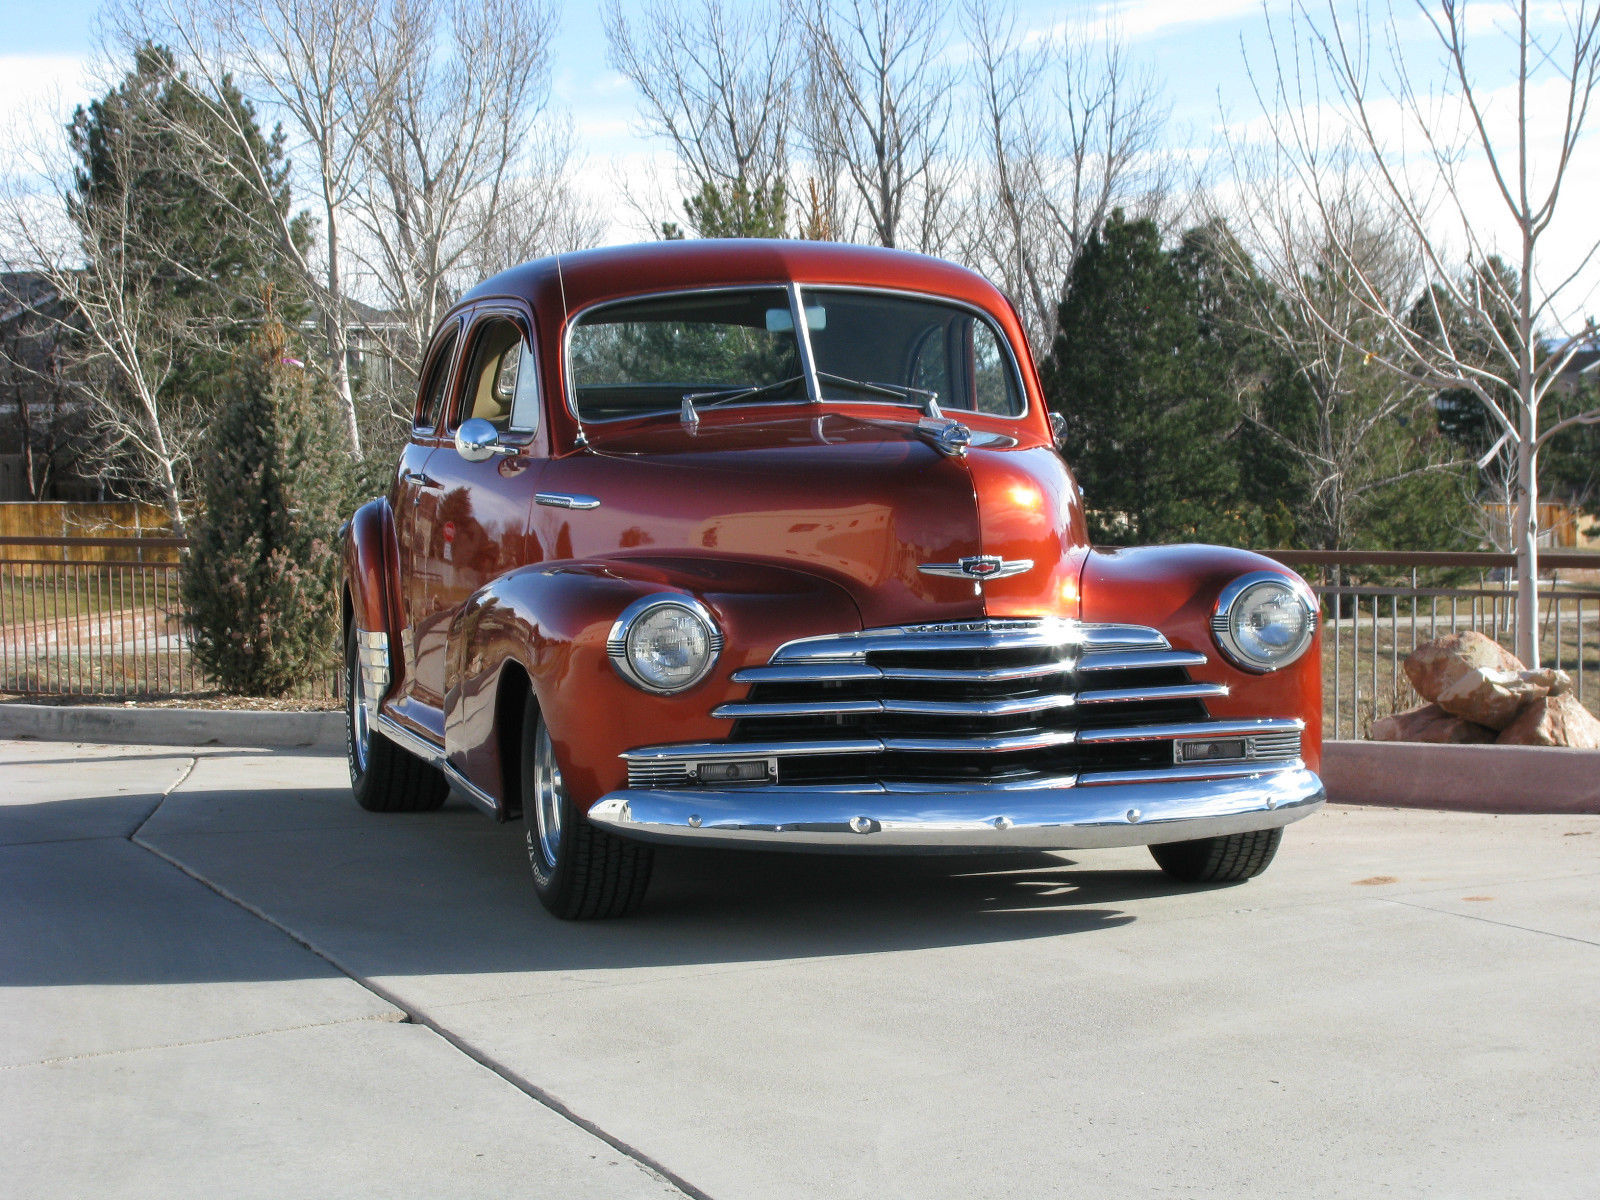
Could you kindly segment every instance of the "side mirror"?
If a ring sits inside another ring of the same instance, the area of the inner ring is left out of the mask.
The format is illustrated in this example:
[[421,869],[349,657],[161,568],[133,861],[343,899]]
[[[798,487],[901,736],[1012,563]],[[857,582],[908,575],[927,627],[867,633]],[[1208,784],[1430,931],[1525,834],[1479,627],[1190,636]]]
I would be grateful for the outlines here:
[[514,453],[515,448],[501,444],[499,430],[488,420],[481,418],[470,418],[462,423],[455,434],[455,448],[462,458],[471,462],[482,462],[497,454],[504,455]]
[[1055,447],[1059,450],[1064,448],[1066,436],[1066,424],[1064,416],[1058,412],[1052,411],[1049,415],[1049,422]]

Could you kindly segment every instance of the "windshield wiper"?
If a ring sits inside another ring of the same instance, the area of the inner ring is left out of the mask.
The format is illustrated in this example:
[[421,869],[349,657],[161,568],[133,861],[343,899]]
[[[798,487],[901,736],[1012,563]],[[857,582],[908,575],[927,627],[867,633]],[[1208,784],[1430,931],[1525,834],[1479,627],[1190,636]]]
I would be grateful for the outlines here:
[[912,404],[922,409],[926,415],[936,417],[942,415],[937,404],[938,395],[936,391],[905,385],[859,380],[818,370],[816,374],[819,380]]
[[685,393],[682,397],[681,415],[684,423],[692,426],[698,424],[698,408],[707,408],[776,391],[804,381],[805,375],[797,374],[770,383],[709,391]]

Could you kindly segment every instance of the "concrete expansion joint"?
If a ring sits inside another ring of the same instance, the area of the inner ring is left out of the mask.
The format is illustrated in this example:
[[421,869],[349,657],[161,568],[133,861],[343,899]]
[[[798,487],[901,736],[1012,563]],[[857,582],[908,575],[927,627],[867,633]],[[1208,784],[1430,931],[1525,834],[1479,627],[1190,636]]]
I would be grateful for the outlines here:
[[4,1072],[90,1060],[193,1047],[245,1041],[304,1031],[367,1023],[394,1023],[399,1019],[395,1014],[371,1014],[260,1030],[217,1037],[177,1041],[52,1057],[26,1062],[0,1065],[0,1072]]
[[1437,915],[1478,922],[1499,927],[1575,943],[1586,946],[1600,948],[1600,942],[1554,931],[1534,928],[1512,922],[1498,920],[1473,913],[1457,912],[1394,897],[1378,897],[1382,902],[1405,907]]
[[673,1172],[663,1164],[575,1112],[558,1098],[494,1060],[488,1054],[405,1002],[383,986],[357,972],[301,934],[140,836],[144,827],[166,801],[191,777],[199,759],[191,757],[177,779],[162,794],[161,800],[127,840],[155,856],[218,896],[267,924],[365,990],[392,1007],[393,1013],[375,1019],[424,1027],[460,1053],[512,1086],[530,1099],[614,1149],[650,1175],[692,1200],[714,1200],[710,1195]]

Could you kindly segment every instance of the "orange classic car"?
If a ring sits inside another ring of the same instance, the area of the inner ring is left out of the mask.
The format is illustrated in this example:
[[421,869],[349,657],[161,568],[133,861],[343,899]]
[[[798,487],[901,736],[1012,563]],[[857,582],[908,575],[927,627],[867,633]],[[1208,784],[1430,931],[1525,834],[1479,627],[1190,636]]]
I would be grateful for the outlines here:
[[1082,494],[1061,455],[1020,325],[1007,299],[981,276],[941,260],[878,248],[746,239],[668,242],[542,258],[493,277],[467,294],[443,319],[424,356],[412,428],[389,493],[355,512],[343,546],[350,770],[355,799],[374,812],[434,809],[452,789],[499,821],[522,819],[536,892],[551,912],[566,918],[625,914],[643,901],[656,844],[879,853],[1029,850],[1148,845],[1161,869],[1186,882],[1238,882],[1266,868],[1287,825],[1321,806],[1318,607],[1304,582],[1272,560],[1236,549],[1190,545],[1103,551],[1087,543]]

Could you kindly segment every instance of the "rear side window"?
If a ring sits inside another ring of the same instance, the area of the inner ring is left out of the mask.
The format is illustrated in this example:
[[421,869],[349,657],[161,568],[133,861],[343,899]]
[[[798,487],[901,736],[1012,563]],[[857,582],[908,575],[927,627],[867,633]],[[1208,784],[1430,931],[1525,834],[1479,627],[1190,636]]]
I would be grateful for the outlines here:
[[416,428],[420,431],[431,431],[439,428],[448,391],[451,365],[456,341],[459,334],[459,326],[453,326],[439,346],[432,360],[420,394],[422,402]]

